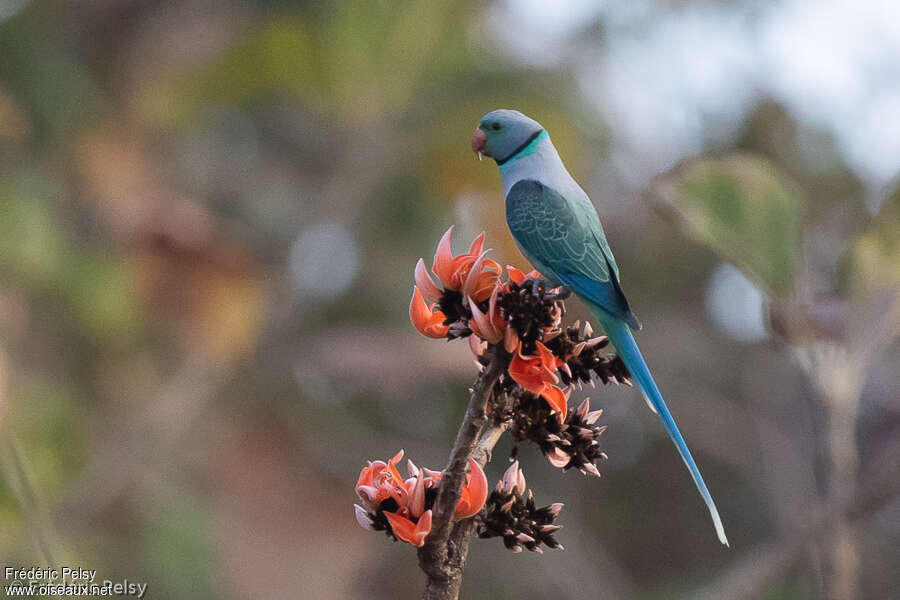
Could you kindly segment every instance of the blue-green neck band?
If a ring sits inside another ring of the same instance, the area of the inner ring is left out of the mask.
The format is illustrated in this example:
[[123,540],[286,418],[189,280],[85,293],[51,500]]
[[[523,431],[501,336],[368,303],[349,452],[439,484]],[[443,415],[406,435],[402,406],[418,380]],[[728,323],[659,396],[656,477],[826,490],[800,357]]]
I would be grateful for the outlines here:
[[541,141],[548,137],[546,130],[542,129],[533,134],[518,147],[506,157],[501,159],[495,159],[496,163],[501,167],[513,161],[533,153]]

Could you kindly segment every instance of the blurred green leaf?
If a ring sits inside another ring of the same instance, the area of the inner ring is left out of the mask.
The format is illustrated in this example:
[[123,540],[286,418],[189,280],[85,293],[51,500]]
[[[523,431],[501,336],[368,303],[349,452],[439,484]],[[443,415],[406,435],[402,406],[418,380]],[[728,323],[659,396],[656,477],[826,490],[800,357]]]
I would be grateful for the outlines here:
[[[210,519],[203,499],[197,498],[182,490],[172,488],[161,491],[158,502],[151,506],[144,523],[143,547],[150,572],[144,576],[158,597],[203,599],[221,597],[213,589],[210,570],[212,549],[209,537]],[[136,572],[132,577],[141,580]]]
[[654,181],[654,189],[658,198],[681,218],[687,234],[694,239],[710,247],[740,268],[771,294],[784,297],[792,292],[801,239],[799,230],[801,205],[796,187],[764,159],[750,155],[739,154],[720,159],[694,159],[683,162]]
[[35,292],[52,296],[53,300],[66,308],[66,313],[74,317],[82,332],[94,340],[131,340],[139,329],[139,318],[132,274],[125,260],[73,242],[71,232],[67,231],[59,215],[59,208],[53,199],[62,194],[51,175],[36,171],[11,180],[0,181],[0,271],[12,274]]
[[45,5],[31,7],[14,18],[0,25],[0,79],[17,100],[27,107],[39,133],[58,144],[61,138],[84,127],[104,106],[102,94],[84,67],[65,44],[59,31],[54,30],[51,18],[53,9]]
[[59,277],[63,270],[63,241],[55,208],[46,199],[59,194],[59,190],[52,182],[52,176],[40,181],[36,176],[27,175],[13,180],[0,181],[0,268],[9,269],[33,285],[46,285]]
[[851,270],[850,279],[851,294],[866,296],[878,291],[895,290],[900,286],[900,188],[884,203],[867,230],[857,238],[850,251]]

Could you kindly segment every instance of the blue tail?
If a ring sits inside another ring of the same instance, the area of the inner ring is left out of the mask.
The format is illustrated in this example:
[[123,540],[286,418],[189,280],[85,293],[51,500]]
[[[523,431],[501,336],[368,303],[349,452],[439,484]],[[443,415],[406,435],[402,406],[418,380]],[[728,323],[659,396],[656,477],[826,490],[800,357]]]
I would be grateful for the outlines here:
[[594,313],[603,326],[611,342],[629,370],[632,376],[651,406],[658,414],[670,438],[675,445],[710,513],[720,542],[725,545],[729,545],[717,508],[693,458],[675,422],[665,403],[627,324],[606,314],[598,307],[592,307]]

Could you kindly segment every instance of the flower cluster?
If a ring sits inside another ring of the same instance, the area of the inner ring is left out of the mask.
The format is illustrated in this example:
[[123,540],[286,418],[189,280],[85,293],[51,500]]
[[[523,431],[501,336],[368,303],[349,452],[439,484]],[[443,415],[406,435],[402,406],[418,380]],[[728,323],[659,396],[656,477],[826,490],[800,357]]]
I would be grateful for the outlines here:
[[[386,463],[380,460],[372,461],[362,469],[356,485],[356,492],[363,505],[355,505],[356,518],[360,525],[367,529],[386,532],[395,539],[421,547],[431,530],[432,520],[432,510],[444,472],[417,467],[411,460],[407,461],[408,477],[404,479],[396,466],[405,453],[401,450]],[[487,497],[487,480],[481,466],[471,459],[469,472],[454,514],[459,519],[471,517],[481,511]]]
[[502,537],[506,547],[514,552],[521,552],[523,547],[535,552],[542,553],[542,544],[550,548],[564,549],[552,535],[562,527],[553,522],[563,507],[563,503],[555,503],[537,509],[531,490],[527,490],[524,475],[516,460],[507,470],[488,499],[484,513],[479,518],[477,534],[482,538]]
[[596,473],[594,461],[605,456],[598,448],[597,438],[603,430],[595,422],[600,413],[593,413],[589,423],[581,417],[569,415],[568,400],[573,386],[594,385],[594,377],[605,383],[629,383],[627,369],[619,357],[602,353],[610,345],[606,337],[594,335],[590,323],[562,326],[565,294],[561,288],[551,286],[535,271],[528,273],[507,265],[508,281],[502,282],[500,265],[485,258],[483,233],[477,237],[466,254],[454,256],[450,249],[452,226],[440,240],[432,269],[443,287],[436,286],[421,258],[415,268],[416,285],[410,307],[410,317],[415,327],[424,335],[436,338],[468,337],[470,347],[482,366],[487,364],[486,350],[489,345],[500,347],[511,356],[502,381],[504,391],[517,400],[511,410],[493,415],[496,421],[508,421],[517,439],[534,441],[555,466]]
[[452,225],[440,240],[434,258],[432,269],[443,287],[438,287],[427,273],[423,259],[419,259],[414,272],[416,284],[410,307],[410,319],[421,333],[431,338],[459,337],[470,334],[466,322],[473,317],[470,306],[476,302],[482,302],[489,298],[495,289],[501,273],[500,264],[485,258],[488,251],[483,250],[484,234],[479,235],[472,243],[468,253],[453,257],[450,245]]

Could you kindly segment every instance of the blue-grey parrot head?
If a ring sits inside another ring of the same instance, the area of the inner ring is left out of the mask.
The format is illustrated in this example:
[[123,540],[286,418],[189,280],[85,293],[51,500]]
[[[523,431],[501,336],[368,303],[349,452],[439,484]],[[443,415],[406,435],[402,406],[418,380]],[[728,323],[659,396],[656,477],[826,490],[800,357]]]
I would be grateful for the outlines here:
[[490,112],[483,116],[473,136],[472,143],[472,151],[492,158],[501,163],[532,141],[544,129],[538,122],[515,110],[499,109]]

